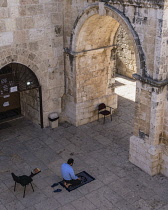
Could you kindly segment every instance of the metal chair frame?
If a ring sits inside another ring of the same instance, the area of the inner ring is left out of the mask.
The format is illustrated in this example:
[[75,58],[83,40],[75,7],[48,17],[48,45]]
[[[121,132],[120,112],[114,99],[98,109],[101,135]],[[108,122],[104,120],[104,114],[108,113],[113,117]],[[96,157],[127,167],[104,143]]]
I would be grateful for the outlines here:
[[24,188],[23,199],[25,196],[26,186],[30,184],[31,184],[31,186],[34,193],[34,189],[32,183],[33,179],[29,176],[24,175],[22,176],[17,176],[13,173],[10,174],[12,175],[14,182],[15,180],[14,191],[16,190],[16,183],[17,183],[21,184]]
[[[104,104],[105,103],[102,103],[98,105],[98,122],[99,120],[99,116],[100,114],[104,116],[104,125],[105,123],[105,117],[109,115],[110,115],[111,119],[112,122],[112,114],[113,108]],[[108,107],[109,110],[107,110]]]

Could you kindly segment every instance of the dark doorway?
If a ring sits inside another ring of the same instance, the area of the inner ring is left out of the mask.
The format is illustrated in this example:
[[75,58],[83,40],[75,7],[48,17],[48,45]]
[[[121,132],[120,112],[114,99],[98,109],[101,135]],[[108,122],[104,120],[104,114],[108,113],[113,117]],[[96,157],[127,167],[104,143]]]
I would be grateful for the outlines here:
[[[32,119],[32,121],[35,121],[43,127],[43,120],[42,101],[42,97],[41,88],[40,86],[37,78],[33,71],[26,66],[18,63],[11,63],[0,69],[0,122],[6,121],[12,117],[16,117],[22,114],[27,117]],[[35,116],[40,116],[38,117]],[[34,118],[36,117],[37,119]]]

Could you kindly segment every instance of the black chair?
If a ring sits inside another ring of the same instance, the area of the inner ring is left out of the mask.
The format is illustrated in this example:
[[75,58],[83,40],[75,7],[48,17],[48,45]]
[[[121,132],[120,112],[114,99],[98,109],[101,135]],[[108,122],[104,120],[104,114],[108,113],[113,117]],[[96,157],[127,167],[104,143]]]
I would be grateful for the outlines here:
[[16,183],[17,183],[21,184],[24,188],[23,199],[25,196],[26,186],[30,184],[31,184],[31,186],[34,193],[34,189],[31,182],[34,180],[29,176],[24,175],[22,176],[17,176],[13,173],[10,174],[12,175],[14,182],[15,180],[14,192],[16,188]]
[[[100,114],[104,116],[104,124],[105,122],[105,117],[109,115],[111,116],[111,122],[112,120],[112,112],[113,108],[109,106],[107,106],[103,103],[102,103],[98,105],[98,122],[99,120],[99,116]],[[110,110],[107,110],[108,109]]]

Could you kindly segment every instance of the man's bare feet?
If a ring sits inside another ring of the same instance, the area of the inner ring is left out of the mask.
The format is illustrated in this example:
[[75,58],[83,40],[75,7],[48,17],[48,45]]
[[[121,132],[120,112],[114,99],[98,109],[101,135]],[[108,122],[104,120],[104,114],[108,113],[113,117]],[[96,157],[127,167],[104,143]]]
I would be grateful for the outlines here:
[[65,182],[64,181],[64,185],[67,189],[70,185],[71,187],[71,184],[69,184]]

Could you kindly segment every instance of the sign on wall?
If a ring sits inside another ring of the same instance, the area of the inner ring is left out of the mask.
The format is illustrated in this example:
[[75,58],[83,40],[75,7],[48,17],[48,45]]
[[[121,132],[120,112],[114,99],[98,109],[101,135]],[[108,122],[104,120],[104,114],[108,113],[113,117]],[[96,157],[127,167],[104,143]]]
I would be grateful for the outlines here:
[[17,86],[13,86],[15,87],[11,87],[10,90],[11,94],[13,92],[17,92],[18,90]]
[[0,112],[5,112],[9,110],[20,108],[20,93],[18,91],[18,87],[15,85],[14,84],[12,74],[4,74],[0,75]]
[[[13,91],[12,92],[16,92],[17,86],[14,86],[13,81],[12,74],[3,74],[5,75],[0,75],[0,95],[6,95],[11,92],[11,89],[12,88],[14,89],[12,89]],[[14,87],[12,87],[13,85]]]

